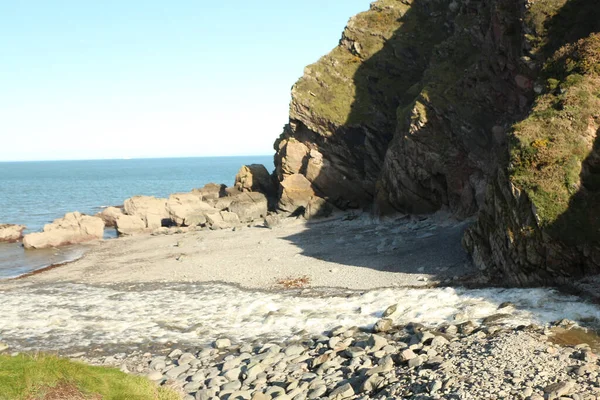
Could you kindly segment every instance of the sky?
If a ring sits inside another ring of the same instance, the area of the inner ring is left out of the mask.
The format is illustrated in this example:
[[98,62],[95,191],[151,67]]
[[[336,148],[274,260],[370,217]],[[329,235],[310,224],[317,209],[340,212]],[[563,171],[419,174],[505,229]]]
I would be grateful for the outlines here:
[[13,0],[0,0],[0,161],[249,155],[273,154],[273,143],[287,122],[291,86],[303,74],[303,69],[336,46],[349,17],[368,8],[370,0],[305,0],[294,2],[283,0],[170,0]]

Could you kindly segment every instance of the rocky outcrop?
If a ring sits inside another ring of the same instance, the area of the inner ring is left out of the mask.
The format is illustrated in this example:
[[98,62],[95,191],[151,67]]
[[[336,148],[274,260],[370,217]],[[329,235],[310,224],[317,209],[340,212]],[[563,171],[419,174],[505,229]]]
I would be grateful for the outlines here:
[[506,132],[502,131],[494,138],[494,128],[526,111],[531,99],[531,87],[520,88],[515,80],[523,67],[519,59],[523,54],[518,23],[522,15],[520,4],[513,0],[497,0],[489,2],[446,2],[431,0],[381,0],[372,4],[370,10],[352,17],[337,48],[316,63],[306,68],[304,76],[293,87],[290,109],[290,122],[276,143],[276,174],[280,181],[293,174],[302,174],[310,181],[315,193],[341,208],[375,205],[380,212],[397,211],[421,213],[447,208],[463,217],[473,215],[483,203],[487,177],[497,165],[496,149],[505,141]]
[[155,229],[160,228],[164,224],[168,224],[170,220],[170,215],[167,209],[167,199],[161,198],[156,198],[152,196],[135,196],[124,201],[124,211],[126,215],[132,216],[136,216],[142,219],[147,229]]
[[206,202],[212,205],[222,197],[227,196],[226,185],[222,184],[208,183],[203,188],[195,189],[191,192],[199,195],[202,201]]
[[55,220],[53,223],[45,225],[42,232],[33,233],[25,235],[23,239],[23,244],[26,249],[38,249],[61,246],[86,242],[103,238],[104,230],[104,223],[101,218],[84,215],[78,212],[68,213],[62,218]]
[[23,236],[23,231],[27,228],[23,225],[7,224],[0,224],[0,242],[5,242],[12,243],[21,240]]
[[231,201],[225,209],[237,215],[242,222],[251,222],[255,220],[260,220],[266,216],[268,212],[268,202],[267,198],[263,193],[251,192],[245,192],[231,197]]
[[145,221],[141,217],[137,216],[132,216],[123,214],[118,217],[115,221],[115,227],[117,231],[120,236],[127,236],[137,234],[148,230]]
[[276,187],[272,177],[267,170],[262,164],[243,165],[235,177],[234,187],[243,192],[257,192],[262,193],[268,197],[274,197],[276,194]]
[[200,197],[196,191],[191,193],[179,193],[170,195],[166,203],[166,207],[170,217],[170,219],[175,225],[182,226],[196,226],[204,220],[205,222],[205,215],[211,212],[215,212],[219,211],[209,204],[203,201],[201,195]]
[[116,221],[119,216],[124,215],[122,208],[118,207],[107,207],[101,212],[95,215],[100,218],[104,221],[106,227],[116,227]]
[[[302,78],[293,86],[289,123],[275,144],[275,174],[280,182],[280,209],[293,209],[296,202],[305,204],[310,191],[341,208],[372,207],[377,213],[430,213],[444,208],[460,218],[478,217],[478,221],[464,239],[477,264],[487,273],[501,276],[504,283],[522,284],[563,282],[576,276],[600,271],[600,242],[596,209],[596,175],[600,164],[596,141],[600,122],[598,98],[599,53],[600,9],[593,0],[486,1],[380,0],[350,20],[337,47],[314,64],[307,67]],[[291,178],[305,189],[302,202],[287,193]]]

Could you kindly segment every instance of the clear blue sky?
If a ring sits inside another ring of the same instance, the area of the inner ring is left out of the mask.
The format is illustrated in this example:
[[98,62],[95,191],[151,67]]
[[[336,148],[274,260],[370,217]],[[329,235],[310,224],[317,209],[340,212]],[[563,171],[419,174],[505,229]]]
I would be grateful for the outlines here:
[[0,3],[0,161],[29,160],[264,154],[272,153],[272,144],[287,121],[290,87],[301,75],[305,66],[315,61],[335,46],[349,17],[368,8],[370,0],[254,0],[217,1],[213,0],[34,0],[6,1]]

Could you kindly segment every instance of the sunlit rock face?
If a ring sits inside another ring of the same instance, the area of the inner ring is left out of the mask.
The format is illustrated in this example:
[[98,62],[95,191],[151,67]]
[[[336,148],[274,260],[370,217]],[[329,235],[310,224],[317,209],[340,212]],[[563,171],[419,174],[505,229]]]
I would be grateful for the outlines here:
[[460,218],[479,216],[479,222],[468,234],[464,242],[480,268],[517,284],[559,282],[599,270],[596,234],[585,236],[581,247],[568,238],[570,232],[596,232],[596,214],[577,210],[594,210],[595,139],[598,132],[598,49],[596,32],[600,31],[600,9],[593,0],[541,0],[525,3],[515,0],[468,1],[414,0],[382,0],[372,3],[369,10],[351,18],[337,47],[305,70],[303,77],[293,86],[289,122],[275,144],[276,177],[281,182],[294,173],[306,176],[316,194],[341,209],[368,208],[380,214],[396,212],[428,213],[443,209]]

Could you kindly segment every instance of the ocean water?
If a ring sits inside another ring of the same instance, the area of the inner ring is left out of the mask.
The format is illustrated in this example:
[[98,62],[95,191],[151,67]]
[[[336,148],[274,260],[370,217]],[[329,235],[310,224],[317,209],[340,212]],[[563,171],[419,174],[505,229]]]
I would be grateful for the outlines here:
[[[210,182],[221,183],[231,186],[237,172],[242,165],[256,163],[264,164],[270,171],[274,168],[272,156],[242,156],[238,157],[222,157],[110,160],[19,162],[0,162],[0,223],[22,224],[27,226],[27,232],[40,231],[45,224],[63,216],[67,212],[77,211],[88,214],[96,214],[105,206],[121,205],[126,198],[136,195],[149,195],[163,197],[176,192],[186,192]],[[22,274],[47,265],[51,262],[58,262],[74,258],[78,254],[78,250],[69,249],[35,254],[24,251],[16,245],[0,244],[0,279]]]

